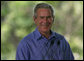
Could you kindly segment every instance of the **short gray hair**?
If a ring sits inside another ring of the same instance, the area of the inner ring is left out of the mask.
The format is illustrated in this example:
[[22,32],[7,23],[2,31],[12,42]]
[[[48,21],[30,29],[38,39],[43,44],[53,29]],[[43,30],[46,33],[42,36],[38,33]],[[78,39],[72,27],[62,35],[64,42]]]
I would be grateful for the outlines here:
[[54,12],[52,6],[46,3],[39,3],[39,5],[38,3],[34,9],[34,15],[36,19],[37,17],[37,10],[40,8],[44,8],[52,10],[51,11],[52,16],[54,16]]

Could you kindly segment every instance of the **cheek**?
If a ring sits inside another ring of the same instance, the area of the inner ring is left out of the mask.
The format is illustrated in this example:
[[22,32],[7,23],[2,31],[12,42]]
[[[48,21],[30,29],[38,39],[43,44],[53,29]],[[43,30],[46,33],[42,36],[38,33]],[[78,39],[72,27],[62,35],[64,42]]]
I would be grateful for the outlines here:
[[42,21],[38,19],[37,22],[38,26],[39,25],[43,22]]
[[50,20],[48,22],[51,26],[53,22]]
[[[37,19],[35,22],[38,27],[42,27],[42,24],[46,22],[41,19]],[[49,24],[48,28],[49,27],[52,25],[53,21],[50,19],[47,19],[49,20],[45,23]],[[39,22],[39,20],[40,20],[40,21]]]
[[37,19],[35,22],[36,25],[39,26],[40,26],[41,23],[42,22]]

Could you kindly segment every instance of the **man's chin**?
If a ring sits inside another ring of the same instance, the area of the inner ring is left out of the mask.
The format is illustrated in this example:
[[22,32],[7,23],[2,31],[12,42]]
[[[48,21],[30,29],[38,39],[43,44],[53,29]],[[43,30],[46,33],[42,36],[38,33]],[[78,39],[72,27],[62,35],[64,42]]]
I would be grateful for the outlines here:
[[49,30],[49,28],[42,28],[41,31],[46,32],[50,31]]

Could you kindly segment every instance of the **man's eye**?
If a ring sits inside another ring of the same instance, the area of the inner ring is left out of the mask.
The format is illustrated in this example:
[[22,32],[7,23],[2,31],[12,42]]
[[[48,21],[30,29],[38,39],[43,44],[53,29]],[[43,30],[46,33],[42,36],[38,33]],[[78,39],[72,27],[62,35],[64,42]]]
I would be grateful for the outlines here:
[[46,17],[49,18],[51,18],[51,16]]
[[40,17],[42,19],[45,17]]

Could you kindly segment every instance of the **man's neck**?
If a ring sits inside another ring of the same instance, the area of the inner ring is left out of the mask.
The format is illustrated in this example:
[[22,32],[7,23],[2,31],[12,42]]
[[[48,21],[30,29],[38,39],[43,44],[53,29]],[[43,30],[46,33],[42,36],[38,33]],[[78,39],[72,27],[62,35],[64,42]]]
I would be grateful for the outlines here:
[[44,32],[38,31],[40,32],[42,36],[46,37],[48,40],[51,34],[51,32],[50,31]]

